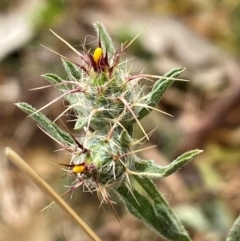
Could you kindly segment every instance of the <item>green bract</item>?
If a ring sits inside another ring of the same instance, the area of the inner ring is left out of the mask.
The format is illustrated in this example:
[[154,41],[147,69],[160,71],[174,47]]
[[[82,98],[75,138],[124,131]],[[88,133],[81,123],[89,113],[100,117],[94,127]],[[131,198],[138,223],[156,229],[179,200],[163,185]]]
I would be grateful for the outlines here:
[[[93,54],[87,53],[83,55],[71,47],[78,55],[83,63],[80,65],[64,58],[62,59],[63,65],[68,77],[64,79],[54,74],[46,74],[42,76],[61,92],[61,97],[66,99],[69,105],[64,113],[70,111],[75,114],[75,129],[81,133],[81,138],[75,138],[61,129],[44,115],[26,103],[18,103],[17,106],[33,118],[42,129],[46,132],[72,155],[68,173],[76,178],[70,189],[72,191],[81,185],[85,186],[88,191],[96,191],[103,202],[110,202],[108,194],[109,189],[115,190],[123,200],[128,210],[134,215],[150,226],[168,240],[183,241],[190,240],[188,234],[163,197],[158,191],[150,178],[165,177],[175,172],[202,151],[194,150],[183,154],[167,166],[160,166],[152,160],[142,160],[136,155],[140,141],[133,139],[133,124],[139,125],[146,139],[149,139],[139,121],[152,111],[161,98],[165,91],[184,70],[181,68],[173,69],[157,80],[148,94],[145,88],[138,83],[143,78],[152,76],[143,74],[130,75],[124,64],[120,62],[120,58],[129,45],[123,45],[119,50],[115,51],[113,44],[106,30],[100,22],[93,25],[98,33],[99,44]],[[133,176],[149,197],[144,196],[132,187],[129,176]]]

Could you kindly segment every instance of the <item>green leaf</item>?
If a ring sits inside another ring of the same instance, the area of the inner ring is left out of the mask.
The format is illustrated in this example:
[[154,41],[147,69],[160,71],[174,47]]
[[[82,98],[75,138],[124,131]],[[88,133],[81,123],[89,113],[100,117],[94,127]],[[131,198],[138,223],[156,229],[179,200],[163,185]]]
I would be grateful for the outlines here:
[[124,131],[121,131],[119,138],[120,142],[125,146],[129,146],[133,141],[133,140],[128,131],[126,130],[122,130]]
[[130,125],[126,127],[128,134],[132,137],[134,132],[134,128],[133,125]]
[[30,105],[22,102],[23,103],[17,103],[16,105],[22,110],[26,113],[31,116],[31,118],[35,120],[38,124],[41,127],[51,136],[59,142],[68,146],[71,146],[76,143],[75,142],[73,138],[69,134],[65,132],[61,129],[54,123],[44,115],[41,113],[36,111],[38,110],[34,108]]
[[81,73],[79,69],[79,67],[78,67],[74,64],[67,60],[62,58],[63,59],[61,59],[65,70],[68,75],[69,79],[74,81],[78,81],[81,80]]
[[[69,91],[75,88],[73,85],[74,84],[68,84],[66,80],[61,79],[60,77],[55,74],[48,73],[41,76],[45,78],[45,79],[55,86],[57,90],[61,91],[63,93],[67,91]],[[80,109],[78,105],[75,104],[79,102],[79,99],[76,93],[74,94],[68,94],[63,97],[66,99],[72,106],[73,104],[73,109],[74,109],[79,113],[81,113],[81,107]]]
[[168,165],[163,167],[164,166],[160,166],[153,161],[142,160],[140,159],[138,163],[135,164],[136,171],[139,171],[141,175],[146,175],[153,177],[165,177],[170,175],[177,171],[186,164],[194,157],[202,152],[202,150],[195,149],[197,150],[192,150],[185,153],[181,155],[176,159]]
[[[184,70],[183,68],[177,68],[168,72],[163,76],[166,78],[162,78],[157,81],[156,82],[153,86],[151,92],[147,94],[146,103],[151,107],[155,107],[160,100],[165,91],[172,85],[175,80],[170,78],[175,78],[179,76]],[[147,108],[142,108],[138,114],[138,119],[141,119],[147,115],[151,110]]]
[[[163,236],[171,240],[190,240],[190,239],[187,232],[173,211],[166,200],[164,198],[155,185],[150,179],[146,177],[134,176],[134,177],[143,189],[149,196],[152,199],[155,210],[156,209],[158,217],[161,219],[164,219],[165,225],[160,227],[158,227],[164,235]],[[171,227],[170,231],[169,227]]]
[[94,23],[93,25],[97,33],[100,38],[102,46],[102,48],[105,54],[106,51],[112,55],[115,53],[115,49],[112,41],[111,38],[106,29],[103,25],[102,23],[98,22]]
[[230,231],[226,240],[227,241],[239,241],[240,239],[240,216],[239,216],[234,223],[231,229],[230,230]]
[[64,82],[64,80],[60,78],[60,77],[55,74],[48,73],[41,76],[43,77],[52,84],[60,91],[63,92],[67,90],[68,90],[67,86],[63,84],[60,84]]
[[75,130],[81,130],[85,125],[86,127],[86,125],[88,122],[88,118],[81,118],[77,119],[77,120],[74,127]]
[[131,190],[131,194],[127,187],[122,185],[116,191],[121,197],[130,213],[131,213],[145,223],[151,227],[163,237],[168,240],[173,241],[189,241],[191,240],[182,225],[177,218],[169,206],[166,201],[158,191],[154,184],[148,178],[140,177],[135,177],[144,190],[149,194],[150,200],[141,194],[135,189]]

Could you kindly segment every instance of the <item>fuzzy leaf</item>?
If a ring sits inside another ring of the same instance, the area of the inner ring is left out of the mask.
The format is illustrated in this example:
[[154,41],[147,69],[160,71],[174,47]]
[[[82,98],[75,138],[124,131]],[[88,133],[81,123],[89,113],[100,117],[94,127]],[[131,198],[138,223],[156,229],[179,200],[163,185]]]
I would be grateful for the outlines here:
[[100,39],[104,53],[106,52],[106,51],[112,55],[115,53],[115,49],[112,41],[111,38],[106,29],[103,25],[102,23],[98,22],[94,23],[93,25],[97,33],[100,38]]
[[128,131],[127,130],[123,130],[120,134],[119,138],[121,143],[123,143],[124,146],[129,146],[133,141],[132,137],[130,136]]
[[74,127],[75,130],[80,130],[85,126],[86,126],[88,122],[88,118],[83,118],[85,119],[77,119],[77,120]]
[[67,133],[62,130],[54,123],[44,115],[42,113],[38,112],[37,111],[37,110],[30,105],[22,102],[23,103],[17,103],[16,105],[22,110],[29,115],[31,115],[31,118],[35,120],[48,134],[58,141],[68,146],[72,146],[75,142],[73,138]]
[[[146,177],[134,176],[134,177],[143,189],[153,201],[153,205],[156,211],[159,218],[164,219],[165,225],[159,228],[164,235],[164,237],[165,237],[171,240],[190,240],[190,239],[187,232],[167,202],[162,195],[158,190],[154,183],[150,179]],[[171,229],[170,230],[165,227],[171,227]]]
[[67,60],[62,58],[63,59],[61,59],[65,70],[68,75],[69,79],[74,81],[78,81],[81,80],[81,72],[79,71],[79,67],[78,67],[74,64]]
[[[122,185],[115,191],[120,195],[124,202],[129,212],[151,227],[163,237],[168,240],[173,241],[191,241],[187,233],[160,193],[157,190],[154,184],[147,178],[143,178],[139,177],[140,181],[136,177],[136,179],[143,188],[144,190],[151,194],[150,200],[138,192],[137,190],[133,189],[131,194],[128,189],[128,188]],[[150,190],[145,190],[146,188],[152,189]],[[142,182],[146,182],[146,183],[142,185]],[[151,197],[155,197],[154,199]]]
[[[61,91],[63,93],[67,91],[69,91],[73,89],[74,88],[72,84],[64,83],[66,84],[59,84],[67,81],[62,79],[58,76],[55,74],[48,73],[41,76],[45,78],[45,79],[55,86],[57,90]],[[76,111],[81,113],[81,110],[79,110],[79,106],[75,105],[74,104],[78,102],[79,100],[76,94],[69,94],[64,96],[64,98],[72,105],[73,105],[73,109],[77,110]]]
[[55,74],[48,73],[41,76],[43,77],[52,84],[55,85],[56,89],[57,89],[62,92],[66,91],[67,90],[69,89],[65,86],[67,85],[61,84],[64,80],[60,78],[60,77]]
[[[177,68],[168,72],[163,76],[168,78],[163,78],[162,78],[157,81],[156,82],[153,86],[151,92],[147,94],[146,102],[149,106],[154,107],[155,107],[160,100],[165,91],[172,85],[175,80],[169,78],[175,78],[179,76],[184,70],[183,68]],[[146,108],[142,108],[138,114],[138,119],[141,119],[147,115],[151,110]]]
[[130,126],[126,126],[128,127],[126,128],[128,133],[131,137],[133,137],[134,129],[133,125],[128,125]]
[[227,241],[239,241],[240,239],[240,215],[235,221],[231,229],[230,230],[230,231],[226,240]]
[[201,150],[195,149],[197,150],[193,150],[186,152],[173,161],[168,165],[163,167],[164,166],[160,166],[153,161],[140,160],[136,165],[135,167],[137,172],[138,171],[143,174],[142,175],[146,174],[146,176],[159,177],[166,177],[172,174],[177,171],[186,164],[194,157],[202,152],[202,150]]

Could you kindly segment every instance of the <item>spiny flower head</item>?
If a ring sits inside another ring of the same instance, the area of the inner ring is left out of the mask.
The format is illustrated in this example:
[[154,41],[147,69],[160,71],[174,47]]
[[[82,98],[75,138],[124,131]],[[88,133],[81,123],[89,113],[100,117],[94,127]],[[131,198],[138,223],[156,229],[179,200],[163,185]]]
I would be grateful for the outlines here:
[[[142,150],[138,148],[139,144],[148,137],[141,125],[139,120],[146,116],[151,110],[157,110],[155,107],[168,87],[175,81],[177,76],[182,73],[183,69],[177,68],[170,71],[163,76],[157,76],[142,74],[130,75],[126,65],[119,60],[125,51],[134,39],[128,44],[115,51],[111,39],[102,24],[96,22],[95,26],[98,36],[98,45],[94,51],[87,51],[84,47],[84,54],[80,53],[64,40],[55,34],[80,57],[82,64],[76,63],[62,56],[63,65],[67,73],[67,78],[62,78],[54,74],[47,74],[43,76],[62,93],[59,97],[49,103],[44,107],[38,110],[26,103],[18,103],[17,106],[27,113],[37,122],[41,129],[57,142],[60,146],[71,154],[71,160],[69,164],[60,164],[65,166],[66,175],[74,176],[74,181],[65,195],[72,192],[81,186],[89,192],[96,192],[101,200],[101,203],[106,202],[114,209],[109,194],[109,189],[113,189],[121,196],[130,212],[152,227],[164,237],[171,241],[182,240],[190,240],[183,227],[150,179],[150,177],[167,177],[178,170],[195,156],[202,151],[195,150],[185,153],[166,166],[160,166],[152,160],[142,160],[135,154]],[[65,98],[69,104],[64,112],[60,114],[59,118],[68,113],[72,116],[75,122],[74,129],[78,131],[77,137],[64,131],[53,121],[44,116],[40,111],[61,98]],[[138,81],[145,78],[157,78],[150,92],[146,93],[145,89]],[[133,126],[136,122],[146,137],[136,141],[133,136]],[[148,199],[131,186],[130,175],[134,177],[135,181],[142,187],[148,195]]]
[[[157,76],[159,80],[155,83],[151,92],[146,94],[144,87],[139,84],[140,79],[152,77],[156,79],[156,76],[146,75],[141,73],[136,75],[130,75],[125,63],[119,61],[121,57],[131,43],[124,45],[116,51],[115,50],[106,31],[101,24],[97,24],[98,44],[94,51],[87,51],[84,46],[84,54],[80,53],[64,40],[56,34],[54,34],[71,48],[81,58],[82,64],[75,63],[65,57],[61,56],[64,67],[67,73],[67,79],[63,79],[54,74],[45,74],[44,77],[58,89],[62,94],[61,96],[47,105],[47,106],[57,100],[64,97],[70,104],[63,113],[59,115],[59,119],[62,115],[69,113],[74,116],[74,120],[76,121],[74,129],[79,131],[79,137],[74,137],[70,134],[64,133],[56,124],[51,122],[39,112],[44,108],[37,110],[26,104],[20,107],[34,118],[42,128],[46,132],[51,136],[64,148],[73,155],[67,170],[68,174],[73,176],[77,179],[72,186],[71,191],[82,185],[89,191],[97,191],[106,202],[108,188],[117,188],[124,183],[130,187],[129,174],[146,175],[143,169],[139,173],[138,166],[146,163],[138,158],[135,153],[140,151],[135,149],[141,141],[135,141],[132,135],[133,128],[133,124],[138,123],[147,140],[148,137],[141,125],[139,120],[148,114],[155,106],[164,92],[174,81],[174,80],[183,70],[179,68],[171,71],[161,78]],[[150,166],[144,166],[144,168],[149,168],[153,164],[149,164]]]
[[[68,74],[69,79],[65,80],[63,85],[57,88],[62,90],[70,104],[67,110],[74,109],[77,119],[75,129],[81,130],[86,124],[88,129],[101,130],[105,129],[105,132],[113,128],[118,128],[125,129],[134,122],[138,121],[139,111],[147,104],[143,87],[137,83],[142,79],[140,75],[130,76],[128,71],[123,63],[120,63],[120,58],[129,45],[123,46],[118,50],[110,53],[108,50],[108,46],[102,47],[103,45],[99,34],[99,40],[98,47],[94,50],[92,54],[85,50],[86,54],[81,54],[76,50],[75,50],[83,61],[81,65],[72,62],[65,59],[63,59],[63,63]],[[52,75],[44,75],[48,80],[53,83],[56,81],[52,79]],[[73,70],[69,75],[69,69]],[[65,85],[68,87],[64,89]]]

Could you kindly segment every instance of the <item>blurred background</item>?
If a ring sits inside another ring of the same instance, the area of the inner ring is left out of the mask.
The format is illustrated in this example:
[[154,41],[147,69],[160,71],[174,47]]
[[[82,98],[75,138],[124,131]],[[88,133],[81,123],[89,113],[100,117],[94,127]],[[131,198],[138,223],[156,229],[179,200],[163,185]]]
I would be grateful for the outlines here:
[[[155,144],[159,147],[140,153],[143,158],[155,160],[163,166],[185,151],[197,148],[205,150],[202,154],[176,174],[156,182],[160,190],[176,212],[186,227],[194,241],[224,241],[230,228],[240,211],[240,73],[239,65],[240,49],[240,3],[236,0],[180,0],[134,0],[130,1],[82,0],[61,1],[57,0],[0,0],[0,171],[0,241],[43,241],[85,241],[89,240],[81,230],[54,204],[50,210],[39,212],[52,201],[20,171],[6,159],[3,152],[5,146],[9,146],[19,153],[31,166],[40,175],[60,194],[64,193],[73,180],[62,178],[63,172],[57,163],[69,163],[68,153],[54,151],[60,147],[39,129],[36,124],[13,104],[19,101],[26,101],[38,109],[60,94],[53,88],[35,91],[28,90],[48,84],[40,75],[47,73],[55,73],[66,77],[59,57],[39,44],[46,46],[77,62],[79,57],[51,33],[50,28],[80,51],[82,43],[87,43],[89,48],[97,47],[97,39],[91,23],[100,21],[108,28],[117,49],[122,42],[130,40],[149,23],[154,20],[134,43],[130,47],[124,57],[131,59],[130,65],[132,75],[143,71],[150,74],[161,75],[174,67],[186,67],[185,73],[181,77],[190,80],[189,82],[177,82],[167,91],[159,104],[160,109],[173,115],[173,118],[153,111],[142,123],[147,133],[158,127],[151,137],[150,145]],[[127,213],[120,200],[112,192],[111,197],[117,203],[116,208],[124,228],[125,234],[108,205],[101,206],[97,196],[85,192],[80,188],[71,195],[64,198],[103,240],[139,240],[162,240],[150,229]],[[63,111],[63,101],[59,101],[44,110],[44,114],[53,119]],[[141,132],[135,134],[140,137]]]

